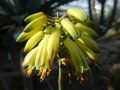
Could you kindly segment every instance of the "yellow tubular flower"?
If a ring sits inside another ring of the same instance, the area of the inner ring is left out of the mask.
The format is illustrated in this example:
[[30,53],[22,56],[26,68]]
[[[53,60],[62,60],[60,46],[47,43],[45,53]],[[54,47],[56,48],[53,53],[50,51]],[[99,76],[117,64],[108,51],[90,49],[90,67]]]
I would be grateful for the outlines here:
[[75,74],[77,75],[83,73],[83,64],[81,60],[81,58],[77,49],[76,48],[74,42],[70,39],[68,38],[63,42],[64,44],[68,49],[72,59],[73,64],[75,68]]
[[88,58],[92,60],[95,65],[97,65],[96,62],[98,59],[94,52],[88,48],[88,47],[83,44],[78,40],[73,41],[75,42],[75,43],[82,51]]
[[95,39],[99,38],[98,34],[92,29],[87,26],[84,25],[80,23],[76,23],[75,25],[78,29],[78,30],[91,37],[91,38],[95,38]]
[[40,59],[40,64],[39,62],[40,67],[42,67],[39,69],[43,70],[41,68],[43,67],[47,64],[48,64],[47,60],[48,62],[48,58],[47,47],[48,42],[49,41],[45,42],[43,47],[42,52]]
[[64,29],[66,29],[69,34],[75,39],[79,37],[80,37],[80,32],[79,31],[72,22],[65,18],[64,17],[61,21],[61,23]]
[[28,66],[28,67],[24,72],[26,75],[27,76],[29,77],[32,71],[35,66],[35,61],[36,55],[38,48],[39,47],[37,47],[33,49],[26,55],[24,60],[22,64],[23,67]]
[[47,17],[44,15],[42,15],[42,16],[36,19],[31,22],[24,28],[24,32],[29,32],[35,29],[43,30],[45,23],[47,26]]
[[78,51],[79,55],[81,58],[81,60],[83,64],[83,72],[88,70],[89,68],[88,63],[87,65],[86,59],[82,51],[80,50],[82,49],[78,49],[80,48],[76,45],[74,45]]
[[90,27],[94,25],[94,22],[88,19],[84,21],[81,21],[77,19],[75,19],[76,23],[80,23],[86,26],[89,26]]
[[48,58],[51,60],[53,60],[56,55],[58,51],[59,44],[60,34],[60,30],[56,28],[53,28],[51,33],[50,36],[48,43],[47,49],[48,47],[47,52],[48,50]]
[[88,19],[88,18],[87,14],[83,11],[79,9],[75,8],[69,8],[67,11],[68,14],[72,16],[73,16],[81,21],[84,21]]
[[[48,76],[51,71],[51,69],[53,62],[54,57],[56,56],[59,44],[60,30],[59,30],[56,28],[52,28],[51,33],[52,34],[46,35],[47,40],[46,38],[45,42],[43,42],[39,43],[43,45],[40,46],[42,46],[39,51],[40,51],[41,55],[38,56],[38,54],[36,59],[37,61],[39,57],[40,61],[38,65],[39,65],[40,72],[39,72],[38,76],[40,76],[41,81],[44,80],[45,76],[47,75]],[[38,53],[39,55],[39,52]]]
[[48,34],[46,35],[45,36],[38,46],[39,48],[36,56],[35,65],[37,70],[40,70],[38,74],[38,76],[40,76],[41,81],[44,80],[45,76],[47,75],[48,76],[51,71],[51,67],[53,62],[53,60],[49,59],[48,54],[48,50],[47,52],[48,48],[48,44],[49,46],[48,41],[49,40],[51,36],[52,35]]
[[[41,58],[43,50],[44,44],[49,41],[48,40],[50,37],[50,35],[48,34],[46,35],[45,35],[43,39],[41,41],[38,46],[38,51],[36,55],[35,64],[37,70],[41,69],[40,68],[40,63],[42,62],[40,58]],[[45,54],[44,57],[46,57]],[[47,48],[47,47],[46,46],[46,48]]]
[[23,20],[26,22],[30,22],[42,16],[43,15],[45,14],[42,12],[37,12],[39,13],[35,13],[28,16]]
[[40,30],[38,29],[36,29],[30,32],[24,33],[26,32],[22,32],[19,36],[16,41],[19,42],[25,41],[26,40],[30,38]]
[[77,80],[80,80],[80,84],[83,80],[84,81],[85,78],[86,80],[87,75],[84,74],[87,73],[88,70],[90,69],[88,65],[84,55],[81,50],[77,47],[76,47],[81,58],[81,60],[83,64],[83,73],[78,73],[77,76]]
[[48,76],[51,71],[51,68],[49,63],[50,59],[48,57],[47,48],[48,42],[45,42],[43,47],[42,54],[40,58],[40,73],[39,71],[38,76],[40,76],[41,81],[43,81],[46,75]]
[[[82,52],[74,42],[68,38],[63,42],[64,44],[68,49],[72,58],[73,65],[74,67],[74,71],[72,71],[76,74],[74,75],[77,75],[77,81],[79,78],[80,82],[84,80],[84,78],[86,78],[86,75],[83,73],[86,73],[89,68],[89,67],[86,61],[84,54]],[[66,65],[68,68],[72,66],[72,64],[67,63],[71,66]],[[70,72],[69,75],[70,77]],[[84,74],[85,76],[83,76]]]
[[93,52],[98,53],[100,52],[99,46],[98,45],[93,39],[82,33],[81,34],[80,38],[77,39],[81,42],[81,43],[85,45],[93,51]]
[[40,31],[38,32],[31,37],[27,42],[24,49],[24,52],[28,52],[29,51],[41,40],[44,36],[44,35],[43,31]]

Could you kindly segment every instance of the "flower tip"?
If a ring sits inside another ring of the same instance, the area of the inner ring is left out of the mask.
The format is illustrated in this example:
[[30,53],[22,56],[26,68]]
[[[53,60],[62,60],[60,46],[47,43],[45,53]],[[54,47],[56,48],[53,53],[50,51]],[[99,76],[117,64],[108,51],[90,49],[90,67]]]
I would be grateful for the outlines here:
[[16,40],[16,42],[22,42],[23,40],[23,38],[22,40],[19,36]]
[[45,12],[39,12],[32,14],[28,16],[23,20],[26,22],[30,22],[35,19],[45,14],[43,13]]
[[30,29],[27,28],[26,30],[26,28],[22,31],[26,33],[30,32]]
[[31,25],[31,23],[27,25],[23,30],[23,32],[27,33],[28,32],[32,31],[33,25]]
[[30,20],[29,21],[26,17],[24,20],[24,22],[29,22]]
[[24,48],[24,52],[29,52],[31,50],[28,48]]
[[20,39],[18,38],[17,37],[16,42],[20,42]]

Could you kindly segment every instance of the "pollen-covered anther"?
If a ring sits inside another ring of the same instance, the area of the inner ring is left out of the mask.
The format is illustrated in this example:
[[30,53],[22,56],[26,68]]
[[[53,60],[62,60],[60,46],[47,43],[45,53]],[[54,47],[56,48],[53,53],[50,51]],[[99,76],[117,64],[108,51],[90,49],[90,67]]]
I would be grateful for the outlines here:
[[77,82],[79,79],[79,77],[77,77]]
[[36,75],[39,76],[43,73],[40,71],[38,71],[40,72]]
[[46,75],[46,71],[45,73],[44,71],[40,77],[40,81],[41,83],[44,79]]
[[40,70],[37,76],[40,76],[40,82],[42,82],[47,75],[48,77],[51,71],[50,69],[49,71],[47,70],[44,71],[43,69],[41,72]]
[[85,79],[83,75],[79,75],[81,76],[77,76],[77,82],[79,79],[81,84]]
[[71,73],[69,71],[66,76],[67,77],[69,77],[69,84],[71,84]]
[[81,75],[81,79],[80,77],[81,81],[84,81],[84,79]]
[[84,82],[84,77],[81,76],[80,78],[80,82],[81,84],[83,80]]
[[46,74],[41,71],[40,70],[37,76],[40,76],[40,82],[44,80]]
[[32,72],[32,68],[31,70],[28,66],[28,68],[24,70],[24,74],[28,77],[30,77],[30,76]]
[[47,72],[47,76],[49,76],[49,75],[51,71],[52,70],[48,71]]

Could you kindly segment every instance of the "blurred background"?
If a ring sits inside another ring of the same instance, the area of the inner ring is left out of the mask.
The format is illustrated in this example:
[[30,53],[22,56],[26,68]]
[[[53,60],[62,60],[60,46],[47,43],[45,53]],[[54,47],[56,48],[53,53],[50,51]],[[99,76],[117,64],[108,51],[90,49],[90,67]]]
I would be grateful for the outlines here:
[[[72,84],[69,84],[69,81],[64,72],[64,76],[63,89],[66,90],[108,90],[108,86],[110,86],[110,79],[112,78],[112,74],[114,70],[114,68],[118,67],[119,69],[120,61],[120,0],[0,0],[0,90],[57,90],[58,88],[57,82],[58,76],[58,68],[57,63],[56,61],[53,67],[53,70],[50,75],[51,76],[46,77],[44,81],[40,83],[38,75],[36,76],[38,72],[34,70],[30,78],[25,77],[23,73],[23,68],[21,67],[21,63],[24,57],[23,48],[26,42],[18,43],[16,43],[16,39],[22,31],[26,23],[24,22],[24,18],[29,15],[37,12],[42,11],[49,15],[56,16],[56,12],[58,11],[61,15],[69,8],[73,7],[81,9],[87,13],[89,17],[89,19],[93,21],[94,23],[93,27],[94,29],[100,37],[97,41],[99,45],[101,50],[100,54],[97,55],[99,59],[98,62],[98,66],[94,66],[89,60],[88,62],[91,69],[89,73],[89,77],[87,81],[83,81],[83,83],[79,83],[73,76],[72,80]],[[117,76],[120,77],[120,75]]]

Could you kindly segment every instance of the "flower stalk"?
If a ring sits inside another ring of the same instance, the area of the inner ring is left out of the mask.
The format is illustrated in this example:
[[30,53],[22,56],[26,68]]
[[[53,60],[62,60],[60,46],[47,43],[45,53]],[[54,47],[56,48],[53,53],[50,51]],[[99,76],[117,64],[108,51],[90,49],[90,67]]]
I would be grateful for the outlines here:
[[63,90],[63,69],[61,59],[58,60],[59,67],[59,71],[58,82],[58,90]]

